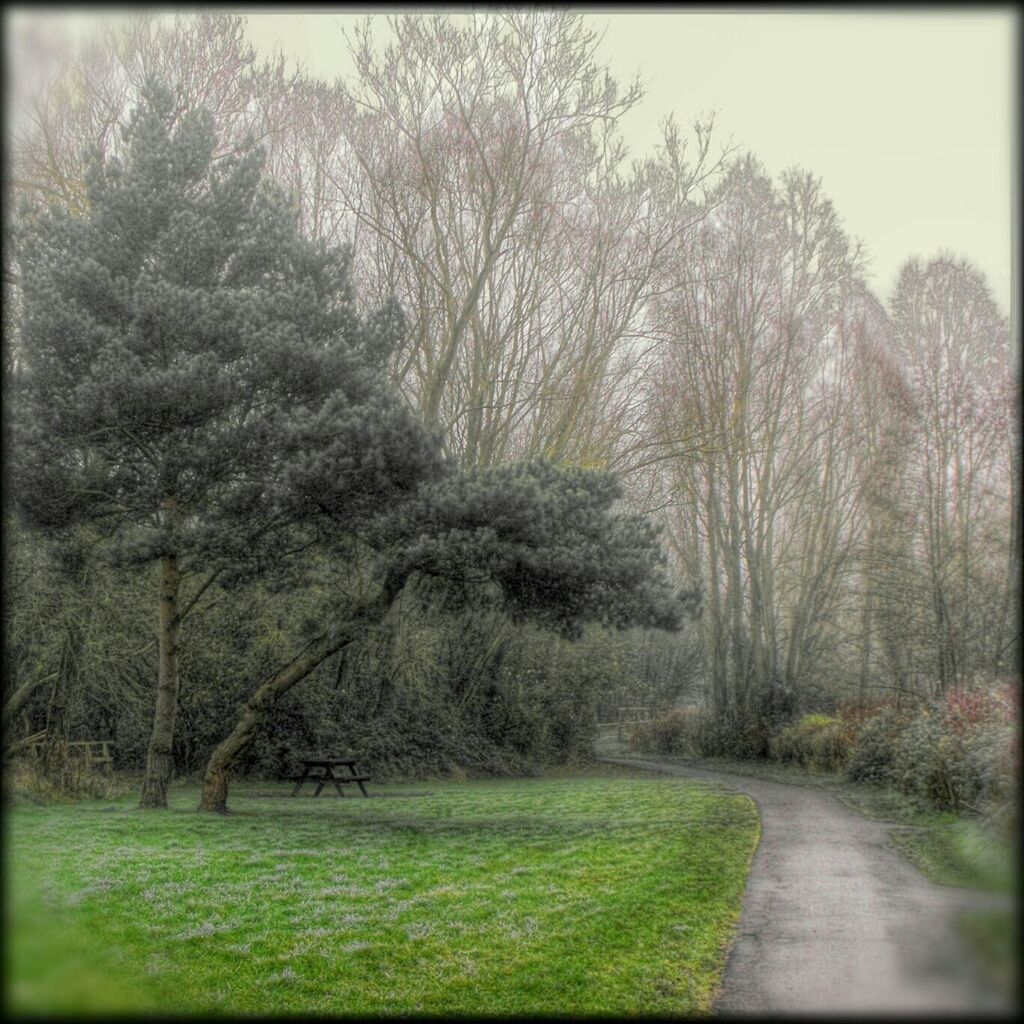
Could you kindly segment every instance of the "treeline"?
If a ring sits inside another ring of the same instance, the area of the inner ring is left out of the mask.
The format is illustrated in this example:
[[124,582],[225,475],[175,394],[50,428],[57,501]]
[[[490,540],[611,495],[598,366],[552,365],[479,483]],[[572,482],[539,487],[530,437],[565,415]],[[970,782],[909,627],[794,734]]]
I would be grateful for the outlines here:
[[[589,632],[572,644],[488,609],[454,609],[433,594],[407,600],[408,632],[365,641],[361,655],[322,663],[249,750],[250,766],[269,771],[291,750],[339,743],[401,769],[514,770],[584,750],[600,703],[665,703],[701,692],[724,723],[783,721],[799,711],[882,694],[933,696],[1019,674],[1020,532],[1018,410],[1008,327],[979,271],[955,256],[908,262],[885,304],[865,287],[863,258],[815,176],[799,169],[774,178],[753,158],[721,147],[709,120],[686,133],[670,120],[656,153],[628,155],[617,122],[643,98],[641,88],[614,82],[582,15],[506,11],[482,18],[439,15],[393,17],[387,44],[374,43],[372,23],[352,41],[354,69],[350,79],[329,84],[290,70],[283,56],[260,61],[246,40],[244,18],[215,14],[126,18],[35,67],[14,85],[9,172],[14,195],[79,211],[86,207],[86,151],[123,157],[122,130],[152,75],[171,86],[181,114],[200,105],[212,113],[218,160],[240,151],[249,136],[265,150],[264,170],[290,194],[302,236],[329,246],[352,244],[350,279],[358,309],[370,313],[396,297],[406,325],[387,358],[386,376],[457,466],[489,468],[530,457],[613,471],[625,481],[628,506],[661,525],[677,579],[700,592],[700,617],[675,634]],[[20,735],[73,718],[76,736],[116,727],[126,766],[142,757],[157,669],[152,615],[129,590],[153,592],[150,568],[114,583],[103,568],[75,565],[57,581],[39,538],[11,530],[7,547],[8,719]],[[204,763],[227,713],[292,650],[318,612],[309,591],[213,581],[194,610],[173,757],[179,772]],[[7,325],[16,335],[19,298],[15,272],[8,266]],[[16,346],[6,345],[5,370],[15,370]]]
[[[589,755],[595,721],[613,718],[618,704],[667,704],[681,695],[695,700],[700,684],[692,622],[679,633],[642,629],[611,631],[589,624],[576,642],[535,626],[516,626],[499,608],[470,608],[456,613],[421,581],[404,592],[395,637],[370,636],[355,655],[324,663],[278,703],[273,721],[244,754],[238,770],[263,778],[294,774],[303,752],[348,751],[372,765],[380,777],[405,778],[450,774],[521,774]],[[153,608],[153,573],[144,568],[125,573],[97,565],[89,578],[89,602],[56,577],[48,550],[13,525],[7,529],[7,710],[10,744],[50,729],[50,737],[111,739],[116,770],[142,774],[153,723],[153,693],[158,671]],[[182,685],[172,752],[176,772],[193,778],[202,772],[225,729],[258,682],[272,672],[323,608],[305,589],[278,594],[253,586],[217,596],[187,622],[189,642],[182,653]],[[73,758],[62,766],[68,786],[87,782]],[[64,652],[79,637],[75,661],[69,665]]]
[[[551,644],[534,644],[529,629],[576,640],[588,624],[676,630],[693,599],[669,579],[652,525],[622,505],[621,487],[610,472],[535,457],[468,467],[444,452],[441,438],[400,395],[389,369],[408,336],[402,312],[391,298],[365,314],[356,307],[350,251],[303,235],[293,205],[264,171],[265,156],[249,139],[220,157],[212,115],[150,77],[124,129],[122,154],[94,153],[88,163],[81,206],[23,204],[15,221],[10,250],[20,310],[12,335],[9,482],[26,564],[12,579],[11,609],[27,608],[33,580],[56,593],[60,646],[55,670],[18,686],[7,705],[10,716],[50,677],[42,764],[64,786],[74,698],[85,692],[86,649],[93,637],[108,646],[110,631],[94,632],[97,602],[109,603],[108,585],[128,586],[148,575],[150,614],[156,613],[155,659],[156,691],[143,775],[142,807],[166,807],[181,740],[182,680],[206,674],[205,709],[187,737],[194,746],[212,732],[218,741],[206,750],[200,810],[225,811],[229,777],[248,766],[269,729],[293,747],[311,716],[287,723],[287,698],[293,689],[333,662],[337,690],[372,678],[376,696],[357,693],[343,703],[379,731],[362,745],[378,771],[467,765],[480,770],[515,770],[577,753],[593,722],[586,700],[561,701],[557,685],[541,696],[521,677],[546,678],[559,661]],[[340,702],[315,704],[319,736],[338,737],[324,721]],[[14,629],[25,659],[36,658],[37,636]],[[545,670],[532,671],[535,645],[550,652]],[[501,671],[508,652],[519,658],[515,674]]]

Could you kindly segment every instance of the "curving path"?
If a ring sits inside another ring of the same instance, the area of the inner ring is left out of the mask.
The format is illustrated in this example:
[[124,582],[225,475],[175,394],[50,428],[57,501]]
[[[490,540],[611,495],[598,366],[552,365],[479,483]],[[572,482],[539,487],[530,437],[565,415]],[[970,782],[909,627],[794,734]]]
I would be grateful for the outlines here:
[[889,1011],[919,1013],[1005,1012],[1009,1009],[996,994],[979,984],[953,930],[955,917],[962,910],[1007,904],[1004,897],[932,884],[888,842],[889,824],[866,819],[823,790],[703,769],[647,757],[606,757],[601,760],[724,785],[750,796],[759,807],[763,834],[751,866],[736,940],[729,958],[714,1011],[727,1014],[800,1012],[855,1013]]

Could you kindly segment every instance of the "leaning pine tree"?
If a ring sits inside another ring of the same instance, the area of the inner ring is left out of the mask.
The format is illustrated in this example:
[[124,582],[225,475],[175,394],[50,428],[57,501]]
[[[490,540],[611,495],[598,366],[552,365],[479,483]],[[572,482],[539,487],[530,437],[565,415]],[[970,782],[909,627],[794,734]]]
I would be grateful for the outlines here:
[[619,628],[638,625],[675,630],[684,612],[696,610],[697,592],[676,592],[654,530],[643,516],[621,508],[622,486],[610,473],[535,461],[463,471],[443,463],[414,492],[407,492],[384,508],[366,508],[362,543],[375,551],[377,579],[359,602],[327,593],[318,621],[322,629],[303,650],[260,684],[242,708],[232,730],[214,750],[205,771],[199,810],[226,813],[230,774],[260,731],[272,729],[277,701],[332,655],[347,656],[375,629],[390,630],[398,597],[414,575],[435,582],[453,605],[492,603],[518,622],[532,622],[573,639],[587,621]]
[[218,160],[211,117],[201,109],[180,113],[170,92],[151,83],[126,129],[124,160],[95,158],[90,165],[84,211],[23,209],[18,216],[14,254],[22,307],[10,394],[10,480],[16,507],[27,524],[60,542],[88,522],[112,560],[121,565],[155,564],[159,664],[153,725],[141,798],[143,808],[166,807],[179,688],[178,656],[181,622],[209,587],[245,578],[281,561],[328,511],[333,529],[358,522],[430,473],[441,458],[404,405],[385,386],[386,364],[403,329],[396,309],[363,320],[355,313],[347,253],[325,249],[301,237],[291,204],[262,174],[262,154],[252,144]]

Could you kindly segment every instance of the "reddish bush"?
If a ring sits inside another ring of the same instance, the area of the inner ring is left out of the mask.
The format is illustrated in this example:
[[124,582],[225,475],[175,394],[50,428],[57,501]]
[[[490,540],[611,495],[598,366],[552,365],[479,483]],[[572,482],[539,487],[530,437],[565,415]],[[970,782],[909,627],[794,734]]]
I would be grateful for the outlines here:
[[1009,725],[1019,720],[1019,688],[1008,682],[996,687],[987,687],[948,693],[942,705],[942,713],[948,729],[960,736],[972,734],[980,728],[987,726]]

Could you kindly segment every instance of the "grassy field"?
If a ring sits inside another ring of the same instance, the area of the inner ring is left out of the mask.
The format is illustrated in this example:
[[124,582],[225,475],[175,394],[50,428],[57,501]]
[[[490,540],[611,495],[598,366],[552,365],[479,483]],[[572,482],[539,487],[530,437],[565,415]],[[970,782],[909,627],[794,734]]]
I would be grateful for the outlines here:
[[49,807],[17,807],[8,812],[7,988],[10,1011],[27,1012],[158,1010],[171,1012],[385,1014],[688,1014],[708,1010],[735,925],[759,823],[751,800],[687,782],[613,773],[526,780],[374,786],[383,799],[288,798],[282,784],[238,786],[232,791],[233,816],[197,816],[195,789],[175,789],[169,813],[136,811],[135,798]]
[[978,823],[967,820],[954,821],[911,829],[894,829],[891,836],[892,842],[928,877],[940,884],[1011,894],[1015,891],[1016,861],[1012,845],[994,840]]

